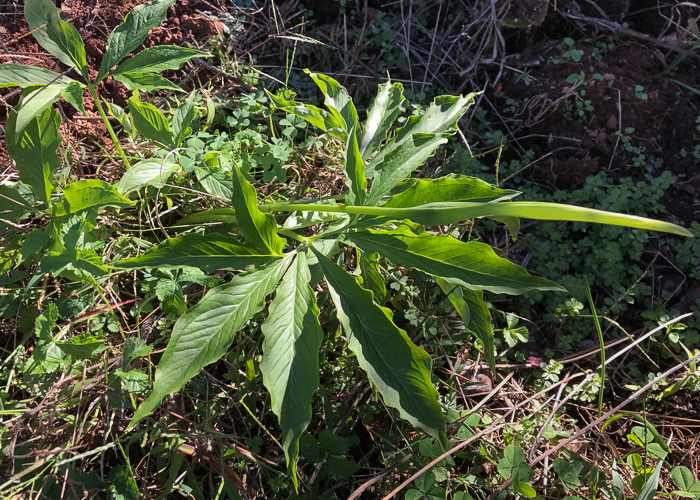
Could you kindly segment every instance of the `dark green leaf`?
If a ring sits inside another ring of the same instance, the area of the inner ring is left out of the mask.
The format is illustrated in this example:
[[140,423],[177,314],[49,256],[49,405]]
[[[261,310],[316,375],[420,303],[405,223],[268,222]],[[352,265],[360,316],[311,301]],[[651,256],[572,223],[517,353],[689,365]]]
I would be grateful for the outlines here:
[[174,314],[179,315],[183,313],[187,308],[181,287],[176,281],[168,279],[160,279],[156,285],[156,295],[161,303],[160,305],[162,310],[167,314]]
[[74,27],[60,18],[60,11],[51,0],[25,0],[24,7],[24,14],[33,36],[42,47],[65,64],[75,69],[88,81],[88,76],[85,49],[82,38]]
[[125,342],[122,355],[121,365],[124,370],[134,358],[148,355],[153,349],[151,346],[147,345],[145,341],[138,337],[131,337]]
[[556,458],[552,465],[562,484],[567,489],[578,489],[581,485],[580,477],[583,473],[584,464],[577,461],[569,462],[562,458]]
[[268,251],[272,254],[278,255],[283,251],[286,241],[277,235],[277,225],[273,215],[261,213],[257,205],[257,198],[255,189],[242,174],[236,165],[233,165],[233,196],[232,201],[239,227],[249,243],[260,250]]
[[378,254],[367,254],[358,251],[359,256],[358,260],[363,288],[372,291],[374,300],[377,304],[381,305],[386,301],[387,295],[385,283],[385,279],[379,271]]
[[21,64],[9,63],[4,63],[0,65],[0,88],[18,86],[23,88],[35,85],[62,85],[66,86],[72,83],[78,83],[72,79],[59,73],[54,72],[43,68]]
[[157,368],[154,387],[148,398],[140,405],[128,427],[133,427],[144,417],[152,413],[166,395],[178,391],[205,366],[219,360],[226,352],[236,334],[264,305],[264,298],[274,290],[290,263],[291,256],[263,269],[244,275],[238,275],[229,283],[210,290],[200,302],[181,316],[175,325],[169,342]]
[[122,177],[117,186],[117,190],[124,195],[126,195],[143,187],[149,185],[160,188],[164,186],[170,176],[181,168],[178,164],[165,160],[155,158],[151,158],[140,162],[132,166]]
[[401,416],[415,426],[446,443],[444,418],[438,400],[438,394],[431,382],[432,361],[427,353],[413,344],[404,330],[397,327],[392,320],[390,310],[377,305],[372,299],[372,293],[360,287],[354,278],[320,253],[314,250],[327,282],[348,340],[348,345],[357,357],[358,362],[387,405],[398,410]]
[[175,137],[175,145],[179,147],[187,136],[189,130],[189,126],[192,124],[195,115],[194,110],[194,102],[195,92],[192,92],[184,103],[178,107],[171,117],[171,126],[172,132]]
[[691,471],[687,467],[683,466],[675,466],[671,472],[671,476],[675,485],[680,489],[688,492],[695,483],[695,479]]
[[55,229],[52,223],[50,223],[44,230],[36,229],[29,233],[22,244],[19,256],[19,261],[24,262],[31,259],[35,261],[39,261],[42,252],[55,235]]
[[111,74],[114,76],[126,73],[158,73],[168,70],[177,70],[186,62],[195,57],[211,57],[211,54],[192,49],[171,45],[160,45],[145,49],[122,63]]
[[467,331],[472,332],[481,341],[484,351],[484,356],[492,372],[496,374],[495,363],[495,357],[494,336],[491,324],[491,317],[487,306],[483,299],[483,290],[471,290],[462,287],[456,283],[452,283],[442,278],[437,277],[436,282],[444,293],[449,294],[449,299],[462,320]]
[[121,380],[121,385],[125,391],[133,393],[140,393],[146,391],[148,388],[150,379],[148,374],[140,370],[133,370],[125,371],[119,368],[115,370],[114,375]]
[[108,207],[124,208],[133,206],[136,203],[129,200],[123,196],[107,182],[95,179],[86,179],[72,183],[64,189],[63,193],[64,197],[64,203],[60,206],[56,206],[55,216],[60,216],[77,212],[88,209],[92,209]]
[[166,118],[160,110],[151,104],[140,102],[137,98],[133,97],[128,100],[129,107],[132,113],[131,116],[135,128],[142,136],[169,146],[173,146],[173,136]]
[[121,465],[116,466],[111,468],[109,472],[109,476],[111,484],[109,488],[109,500],[138,500],[141,496],[138,487],[134,478],[127,468]]
[[352,459],[342,457],[330,456],[326,462],[326,472],[333,477],[340,479],[343,479],[351,476],[357,472],[359,468],[356,462]]
[[16,223],[28,216],[32,212],[31,208],[34,203],[34,199],[30,187],[20,181],[16,183],[10,183],[0,184],[0,231],[4,230],[8,227],[7,222],[12,223]]
[[125,72],[117,75],[113,75],[114,79],[120,82],[129,90],[140,90],[146,92],[151,92],[160,89],[184,92],[180,87],[171,81],[157,74],[146,72]]
[[84,105],[83,98],[84,91],[83,93],[84,86],[77,82],[72,82],[63,89],[61,91],[61,97],[69,104],[79,111],[84,115],[86,115],[86,111]]
[[504,452],[504,458],[498,462],[497,469],[503,478],[508,479],[513,477],[514,482],[528,482],[532,480],[534,476],[529,466],[526,461],[524,452],[521,448],[517,446],[510,445],[505,447]]
[[366,160],[372,156],[386,137],[388,132],[398,117],[401,111],[401,104],[404,99],[402,94],[403,88],[402,83],[392,83],[388,81],[384,84],[379,85],[379,89],[372,105],[367,113],[367,118],[364,124],[364,128],[360,150],[363,159]]
[[325,98],[324,104],[328,107],[331,113],[347,132],[353,129],[359,130],[358,118],[356,109],[346,89],[335,80],[327,75],[312,73],[308,70],[305,70],[320,88]]
[[101,81],[115,65],[136,48],[145,40],[150,30],[160,26],[166,16],[168,8],[175,3],[175,0],[153,0],[137,6],[128,13],[123,23],[118,26],[110,33],[96,82]]
[[370,165],[373,170],[374,179],[372,183],[366,205],[373,205],[377,203],[385,196],[398,184],[406,178],[416,169],[422,166],[434,153],[439,146],[447,142],[447,138],[442,135],[424,134],[414,134],[391,152],[382,157],[380,162],[372,161]]
[[61,120],[57,112],[52,109],[48,109],[28,123],[16,142],[10,139],[15,136],[17,115],[13,110],[7,120],[6,139],[6,146],[9,154],[15,161],[20,180],[31,187],[36,198],[48,204],[53,187],[50,180],[53,171],[60,167],[61,162],[56,150],[61,143],[61,137],[59,131]]
[[51,107],[51,105],[59,99],[62,91],[65,87],[61,85],[48,85],[37,87],[27,87],[22,93],[18,104],[15,109],[18,111],[11,112],[16,115],[13,119],[13,133],[6,133],[6,136],[9,141],[19,142],[21,136],[31,121],[35,119]]
[[299,452],[299,438],[310,423],[312,414],[311,399],[319,384],[319,351],[324,334],[318,320],[318,311],[313,291],[308,284],[310,277],[305,252],[298,252],[296,260],[285,275],[270,306],[268,319],[261,325],[264,336],[261,368],[264,383],[271,395],[273,412],[277,415],[283,434],[282,442],[289,472],[297,488],[296,462]]
[[75,360],[83,360],[90,359],[100,352],[106,349],[105,343],[104,342],[89,334],[84,334],[71,338],[70,340],[56,343],[59,348],[66,354],[71,356]]
[[367,183],[364,173],[364,163],[359,150],[357,139],[357,129],[352,129],[349,133],[346,146],[345,159],[345,182],[348,188],[345,198],[346,205],[363,205],[367,195],[366,191]]
[[417,268],[427,273],[453,281],[473,290],[484,289],[495,293],[520,294],[532,290],[543,290],[564,291],[565,289],[555,283],[529,275],[524,269],[496,255],[489,245],[477,242],[462,242],[451,237],[442,237],[429,234],[416,235],[404,227],[389,231],[363,230],[341,236],[341,240],[359,248],[368,253],[377,253],[408,268]]
[[473,177],[462,176],[444,177],[434,179],[411,179],[400,184],[392,190],[392,197],[382,207],[402,208],[420,206],[428,203],[465,201],[480,202],[492,202],[510,199],[520,194],[518,191],[504,190]]
[[279,256],[261,253],[241,245],[235,237],[218,234],[201,235],[197,234],[189,234],[179,237],[169,239],[143,254],[139,256],[119,261],[113,264],[114,267],[125,269],[146,268],[178,268],[186,266],[198,267],[206,272],[213,272],[219,270],[241,270],[251,266],[259,266],[277,260]]

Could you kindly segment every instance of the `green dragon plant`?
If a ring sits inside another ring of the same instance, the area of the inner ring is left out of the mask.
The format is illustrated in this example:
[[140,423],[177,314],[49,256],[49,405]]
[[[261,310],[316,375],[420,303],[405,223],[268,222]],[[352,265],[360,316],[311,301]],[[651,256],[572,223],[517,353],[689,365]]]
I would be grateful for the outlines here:
[[[255,188],[246,176],[244,165],[231,164],[233,175],[232,209],[220,210],[212,216],[234,221],[243,238],[218,234],[189,234],[165,241],[144,254],[114,263],[120,269],[196,266],[208,272],[219,270],[241,271],[228,283],[214,288],[177,320],[167,347],[158,364],[152,391],[135,413],[129,428],[154,411],[165,396],[179,390],[205,366],[223,357],[240,329],[266,305],[266,298],[274,294],[261,328],[264,337],[261,371],[280,425],[289,473],[297,487],[296,462],[299,452],[299,439],[311,420],[311,399],[319,384],[319,350],[324,338],[313,288],[325,278],[350,350],[385,403],[399,412],[400,417],[446,444],[445,424],[437,393],[431,381],[431,357],[412,342],[378,298],[386,295],[385,283],[377,264],[377,255],[434,276],[465,321],[465,326],[482,340],[487,361],[494,364],[493,335],[483,293],[520,294],[532,290],[564,290],[558,284],[530,275],[522,268],[499,256],[486,244],[437,235],[429,227],[451,224],[477,217],[488,217],[517,226],[517,217],[607,223],[688,235],[685,229],[669,223],[566,205],[507,201],[518,194],[466,176],[425,179],[410,178],[454,132],[458,121],[473,102],[474,93],[464,97],[438,96],[422,116],[411,116],[402,127],[391,131],[403,107],[402,85],[389,82],[381,86],[363,125],[346,90],[333,79],[319,74],[310,74],[324,94],[328,111],[270,96],[277,108],[301,117],[345,144],[345,203],[337,199],[259,204]],[[333,260],[336,254],[347,256],[340,245],[355,248],[354,276]],[[279,222],[271,213],[291,213]]]
[[[20,104],[17,108],[14,133],[6,137],[7,143],[16,143],[28,125],[61,97],[68,103],[84,114],[83,90],[87,89],[93,100],[120,157],[126,166],[130,168],[129,162],[110,123],[96,88],[105,78],[112,77],[122,83],[130,90],[150,91],[160,89],[182,91],[176,84],[157,74],[163,71],[178,69],[187,61],[195,57],[209,57],[209,54],[192,49],[169,45],[156,46],[144,50],[120,64],[122,60],[145,40],[150,30],[161,25],[170,6],[174,4],[176,0],[152,0],[136,7],[127,14],[125,21],[114,29],[109,35],[99,71],[94,79],[90,79],[83,40],[75,28],[60,18],[60,11],[51,0],[25,0],[24,14],[32,34],[40,45],[68,67],[80,75],[85,83],[77,81],[63,74],[39,67],[10,63],[0,64],[0,88],[18,86],[24,88]],[[132,99],[130,106],[136,118],[147,125],[159,111],[154,106]]]

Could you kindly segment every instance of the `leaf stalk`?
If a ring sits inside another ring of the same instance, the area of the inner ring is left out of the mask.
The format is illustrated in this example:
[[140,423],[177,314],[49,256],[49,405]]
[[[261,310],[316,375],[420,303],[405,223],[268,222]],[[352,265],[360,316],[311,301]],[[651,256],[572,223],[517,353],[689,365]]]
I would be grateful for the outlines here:
[[111,125],[102,105],[101,100],[93,85],[88,85],[88,89],[95,103],[99,113],[105,125],[118,154],[124,163],[127,169],[131,169],[131,165],[127,157],[122,148],[114,130]]

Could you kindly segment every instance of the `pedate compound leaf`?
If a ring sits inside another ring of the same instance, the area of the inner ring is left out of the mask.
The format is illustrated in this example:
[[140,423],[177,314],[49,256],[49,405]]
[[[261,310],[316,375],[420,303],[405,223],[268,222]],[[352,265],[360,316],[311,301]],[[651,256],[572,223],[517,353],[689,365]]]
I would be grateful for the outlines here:
[[348,135],[348,140],[346,145],[345,160],[345,182],[348,188],[345,198],[346,205],[363,205],[365,201],[366,195],[367,181],[364,174],[364,163],[359,150],[357,138],[357,129],[352,129]]
[[164,186],[170,176],[181,169],[180,165],[167,160],[153,158],[144,160],[132,166],[123,176],[117,185],[117,190],[124,195],[126,195],[143,187],[149,185],[160,188]]
[[298,252],[296,259],[277,288],[276,295],[270,306],[268,319],[261,325],[264,336],[262,360],[260,366],[264,384],[270,392],[273,412],[277,415],[283,434],[282,443],[289,473],[297,489],[298,483],[295,464],[299,454],[299,438],[310,423],[312,414],[311,400],[319,384],[319,350],[324,336],[318,318],[319,311],[316,304],[314,293],[309,285],[310,275],[305,252]]
[[255,189],[247,180],[234,163],[233,168],[233,192],[232,203],[235,211],[238,224],[248,243],[257,248],[278,256],[284,248],[286,241],[277,235],[277,227],[275,219],[269,214],[264,214],[258,209]]
[[368,253],[377,253],[408,268],[415,268],[430,274],[447,279],[473,290],[487,290],[492,292],[517,295],[533,290],[542,290],[565,291],[563,287],[545,279],[531,276],[525,269],[503,258],[497,256],[489,245],[477,242],[463,242],[451,237],[445,237],[428,234],[415,235],[406,228],[402,227],[389,231],[367,229],[340,236],[341,241],[355,246]]
[[372,162],[374,177],[367,200],[367,205],[374,205],[390,192],[395,186],[408,177],[416,169],[424,164],[434,153],[439,146],[447,142],[447,138],[442,135],[426,134],[414,134],[391,152],[383,156],[382,162]]
[[63,191],[64,199],[62,205],[55,205],[55,216],[60,216],[79,212],[83,210],[103,208],[109,206],[119,208],[132,207],[135,203],[126,198],[107,182],[95,179],[86,179],[71,183]]
[[375,166],[381,164],[385,155],[392,151],[416,134],[438,134],[451,131],[469,107],[473,104],[476,94],[472,93],[465,97],[449,96],[437,96],[423,115],[410,117],[406,125],[398,130],[391,140],[375,154],[367,169],[367,176],[370,177],[374,175]]
[[519,195],[518,191],[501,189],[477,178],[459,175],[430,179],[410,179],[400,184],[392,190],[392,196],[382,207],[404,208],[418,206],[430,203],[466,201],[477,202],[493,202],[507,200]]
[[176,0],[151,0],[132,9],[127,15],[124,22],[115,28],[109,35],[98,75],[95,82],[101,81],[115,65],[119,63],[126,55],[136,49],[146,38],[150,30],[160,26],[166,17],[167,10]]
[[59,129],[61,122],[59,114],[54,109],[48,109],[28,123],[16,142],[10,139],[15,136],[17,113],[11,110],[7,121],[6,138],[6,146],[9,154],[15,161],[20,180],[31,187],[33,193],[36,198],[48,205],[50,196],[53,189],[50,179],[53,171],[60,167],[60,159],[57,153],[61,140]]
[[398,117],[401,112],[401,105],[404,100],[403,95],[403,87],[401,83],[392,83],[389,81],[378,86],[380,87],[372,105],[367,113],[367,118],[364,124],[364,130],[360,147],[360,151],[364,160],[369,159],[379,147],[381,143],[385,140],[387,133]]
[[78,82],[59,73],[54,72],[47,69],[33,66],[11,63],[0,64],[0,88],[18,86],[23,88],[35,85],[67,85]]
[[426,133],[433,134],[451,130],[456,127],[457,123],[467,110],[474,102],[477,93],[471,93],[466,96],[437,96],[423,115],[410,117],[407,124],[396,131],[396,135],[391,142],[393,144],[401,144],[412,135],[418,133]]
[[168,70],[177,70],[186,62],[195,57],[211,57],[211,54],[192,49],[170,45],[162,45],[145,49],[122,63],[111,74],[114,76],[126,73],[158,73]]
[[450,282],[437,276],[436,282],[444,293],[447,294],[450,301],[462,320],[467,331],[472,332],[481,341],[484,351],[484,356],[492,372],[496,374],[495,363],[495,357],[494,336],[491,324],[491,317],[487,306],[483,299],[483,290],[471,290],[462,287],[458,284]]
[[153,390],[140,406],[129,424],[129,428],[133,428],[141,419],[153,412],[165,396],[179,390],[205,366],[215,362],[225,355],[237,332],[258,312],[264,307],[264,298],[273,291],[290,263],[291,256],[258,271],[243,275],[238,275],[229,283],[210,290],[198,304],[187,311],[176,322],[169,342],[157,368]]
[[346,89],[332,78],[322,74],[312,73],[308,69],[304,71],[314,80],[324,95],[325,99],[324,103],[329,109],[331,113],[346,131],[349,132],[354,128],[359,131],[359,125],[357,111]]
[[51,0],[26,0],[24,6],[24,14],[30,30],[37,41],[42,47],[65,64],[73,68],[88,81],[87,65],[85,49],[82,38],[74,27],[60,18],[60,9],[55,6]]
[[171,81],[157,74],[146,72],[125,72],[117,75],[113,75],[114,79],[122,83],[130,91],[139,90],[146,92],[151,92],[158,89],[171,90],[179,92],[185,92],[180,87]]
[[172,145],[173,141],[173,135],[171,131],[167,120],[164,114],[157,108],[151,104],[139,101],[136,97],[131,97],[127,102],[132,113],[131,118],[136,129],[142,136],[166,145]]
[[427,353],[411,342],[405,331],[397,327],[392,320],[390,310],[377,305],[372,299],[372,293],[360,287],[353,277],[312,247],[328,284],[330,293],[337,308],[337,313],[345,331],[349,348],[357,355],[358,362],[387,405],[398,410],[401,417],[446,444],[446,439],[444,418],[438,400],[438,394],[431,382],[432,361]]
[[201,235],[197,234],[190,234],[179,237],[168,239],[154,248],[139,256],[119,261],[113,264],[114,267],[125,269],[146,268],[178,268],[188,266],[196,267],[208,272],[213,272],[219,270],[241,270],[251,266],[259,266],[279,259],[279,256],[260,253],[241,245],[235,237],[218,234]]

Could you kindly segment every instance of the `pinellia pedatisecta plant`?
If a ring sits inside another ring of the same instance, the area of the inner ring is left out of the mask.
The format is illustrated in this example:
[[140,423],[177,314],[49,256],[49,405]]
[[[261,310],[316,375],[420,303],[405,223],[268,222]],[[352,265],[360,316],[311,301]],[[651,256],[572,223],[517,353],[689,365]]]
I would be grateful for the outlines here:
[[[111,77],[125,85],[130,90],[152,91],[158,89],[182,91],[176,84],[157,74],[163,71],[177,69],[193,57],[209,57],[206,53],[197,50],[171,45],[156,46],[144,50],[120,64],[122,60],[145,40],[150,30],[161,25],[170,6],[174,4],[176,0],[152,0],[136,7],[129,12],[124,21],[110,33],[98,73],[94,80],[90,79],[84,43],[78,31],[70,24],[60,18],[60,11],[51,0],[25,0],[24,5],[24,14],[33,36],[42,47],[80,76],[84,82],[80,82],[68,76],[71,72],[60,73],[34,66],[11,63],[0,64],[0,87],[20,86],[24,89],[14,117],[14,132],[6,141],[17,143],[28,125],[61,97],[68,103],[84,114],[83,90],[87,89],[92,97],[120,158],[129,169],[130,164],[109,121],[105,108],[97,90],[98,85],[107,77]],[[141,107],[136,112],[147,116],[157,109],[151,105],[137,102],[134,106]]]
[[[498,255],[486,244],[438,235],[432,228],[478,217],[492,218],[517,228],[518,218],[606,223],[690,235],[686,229],[666,222],[560,204],[509,201],[519,194],[467,176],[422,179],[410,178],[454,132],[458,121],[473,102],[474,95],[437,97],[421,116],[410,116],[401,128],[393,128],[402,111],[403,89],[399,82],[382,84],[363,124],[346,89],[333,79],[320,74],[310,74],[325,96],[327,110],[270,96],[276,107],[305,120],[345,144],[344,166],[346,190],[344,197],[259,204],[256,190],[243,163],[232,162],[233,193],[227,221],[235,220],[232,230],[243,237],[218,233],[191,234],[169,239],[144,254],[112,263],[116,269],[198,267],[205,271],[229,270],[240,272],[228,283],[215,287],[178,319],[156,372],[153,390],[136,411],[129,428],[153,412],[165,396],[179,390],[205,366],[224,356],[239,330],[271,300],[261,328],[263,336],[262,375],[280,425],[289,473],[298,486],[295,464],[299,454],[299,439],[312,418],[311,399],[319,384],[319,350],[325,334],[319,322],[315,286],[325,280],[350,350],[387,406],[397,409],[399,416],[447,445],[445,421],[431,377],[431,356],[411,341],[406,332],[394,323],[391,312],[374,299],[385,294],[385,281],[378,269],[377,256],[432,275],[465,321],[465,326],[481,340],[487,362],[494,366],[493,334],[483,293],[520,294],[533,290],[565,290],[555,283],[535,276]],[[334,261],[349,246],[355,258]]]

